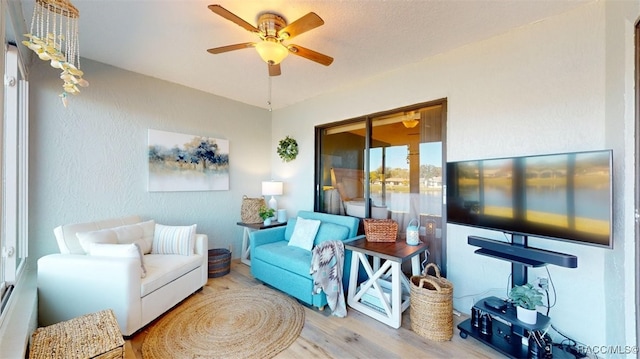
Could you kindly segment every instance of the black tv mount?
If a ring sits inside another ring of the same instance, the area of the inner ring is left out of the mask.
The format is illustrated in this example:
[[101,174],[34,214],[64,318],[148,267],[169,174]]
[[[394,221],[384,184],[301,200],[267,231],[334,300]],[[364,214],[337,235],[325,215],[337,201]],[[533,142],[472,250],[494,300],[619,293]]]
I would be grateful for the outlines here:
[[478,254],[512,262],[512,286],[527,284],[527,267],[540,267],[548,264],[552,264],[568,268],[577,268],[577,257],[573,255],[546,250],[536,248],[528,247],[528,241],[526,235],[513,234],[511,243],[474,236],[468,236],[468,244],[473,246],[482,247],[474,252]]

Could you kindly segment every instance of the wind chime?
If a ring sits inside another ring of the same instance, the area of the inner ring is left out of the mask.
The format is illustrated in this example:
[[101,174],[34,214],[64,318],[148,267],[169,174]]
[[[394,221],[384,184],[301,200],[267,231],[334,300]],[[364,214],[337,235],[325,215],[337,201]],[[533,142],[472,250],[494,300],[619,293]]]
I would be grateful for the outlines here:
[[79,11],[67,0],[36,0],[29,33],[24,35],[29,39],[21,42],[27,47],[35,52],[41,60],[49,61],[52,67],[62,70],[60,77],[64,82],[63,91],[60,95],[63,105],[67,107],[67,95],[80,93],[78,86],[86,87],[90,84],[83,77],[83,73],[80,69],[79,40],[78,31]]

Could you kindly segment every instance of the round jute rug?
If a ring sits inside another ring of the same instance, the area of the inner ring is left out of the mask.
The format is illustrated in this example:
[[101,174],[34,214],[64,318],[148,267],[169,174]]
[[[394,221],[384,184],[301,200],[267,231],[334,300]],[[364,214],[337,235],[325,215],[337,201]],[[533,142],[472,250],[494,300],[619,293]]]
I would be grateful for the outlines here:
[[303,307],[292,298],[263,286],[251,289],[231,290],[220,293],[196,294],[166,314],[151,327],[143,342],[142,351],[143,359],[177,358],[271,358],[290,346],[298,337],[303,327],[305,318]]

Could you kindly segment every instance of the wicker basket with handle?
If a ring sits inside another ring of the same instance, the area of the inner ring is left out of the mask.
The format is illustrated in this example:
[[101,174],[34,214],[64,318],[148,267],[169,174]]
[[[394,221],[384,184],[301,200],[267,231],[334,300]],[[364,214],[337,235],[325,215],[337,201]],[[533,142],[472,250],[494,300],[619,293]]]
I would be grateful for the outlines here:
[[365,233],[367,241],[372,242],[395,242],[397,237],[398,226],[397,222],[392,219],[363,219]]
[[259,208],[266,205],[264,197],[256,198],[250,198],[245,195],[243,197],[241,209],[241,221],[244,223],[259,223],[263,222],[262,218],[259,215]]
[[[446,341],[451,340],[453,333],[453,284],[446,279],[440,276],[439,268],[434,263],[429,263],[425,268],[422,275],[412,276],[410,280],[411,284],[410,289],[410,310],[411,328],[413,331],[427,339],[438,341]],[[429,268],[433,267],[435,272],[435,276],[427,274]]]

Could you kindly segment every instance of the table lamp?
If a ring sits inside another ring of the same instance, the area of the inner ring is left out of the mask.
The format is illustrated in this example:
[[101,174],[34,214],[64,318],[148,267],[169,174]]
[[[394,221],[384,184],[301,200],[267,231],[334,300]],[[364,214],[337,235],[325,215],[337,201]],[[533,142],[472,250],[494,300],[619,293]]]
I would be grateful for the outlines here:
[[272,196],[268,203],[270,208],[277,210],[277,202],[274,196],[283,194],[283,182],[277,181],[262,181],[262,196]]

